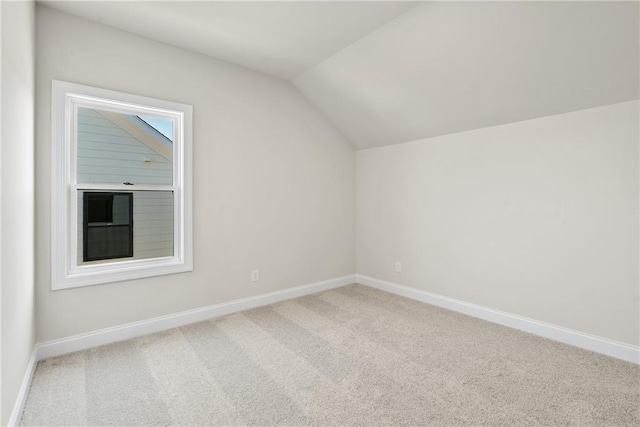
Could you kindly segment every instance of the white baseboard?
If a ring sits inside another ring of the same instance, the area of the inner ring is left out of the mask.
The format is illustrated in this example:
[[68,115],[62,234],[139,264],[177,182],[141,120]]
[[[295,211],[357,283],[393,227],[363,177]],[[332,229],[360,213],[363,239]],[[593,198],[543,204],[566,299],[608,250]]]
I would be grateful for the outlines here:
[[37,355],[37,348],[34,347],[24,375],[24,377],[10,417],[7,425],[10,427],[17,426],[20,421],[21,417],[28,394],[34,373],[38,362]]
[[42,343],[36,345],[37,361],[69,353],[133,338],[162,331],[221,316],[298,297],[355,283],[356,274],[282,290],[236,300],[141,321],[103,329],[66,338]]
[[150,334],[233,313],[327,290],[344,286],[357,282],[381,290],[513,328],[634,363],[640,364],[640,347],[619,342],[477,305],[397,284],[355,274],[342,277],[209,306],[109,328],[99,330],[62,339],[36,344],[32,354],[8,425],[13,426],[19,423],[32,379],[38,361],[52,357]]
[[374,288],[447,309],[509,327],[524,331],[550,339],[634,363],[640,364],[640,347],[627,344],[592,335],[566,328],[515,315],[474,304],[431,293],[406,286],[384,281],[358,274],[357,282]]

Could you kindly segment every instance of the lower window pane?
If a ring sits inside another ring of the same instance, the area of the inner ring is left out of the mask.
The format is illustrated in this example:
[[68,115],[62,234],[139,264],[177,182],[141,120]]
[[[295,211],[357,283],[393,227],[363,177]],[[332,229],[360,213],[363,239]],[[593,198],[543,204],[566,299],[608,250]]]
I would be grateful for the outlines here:
[[132,191],[128,192],[110,191],[78,191],[78,238],[77,265],[85,265],[173,256],[174,241],[173,191]]

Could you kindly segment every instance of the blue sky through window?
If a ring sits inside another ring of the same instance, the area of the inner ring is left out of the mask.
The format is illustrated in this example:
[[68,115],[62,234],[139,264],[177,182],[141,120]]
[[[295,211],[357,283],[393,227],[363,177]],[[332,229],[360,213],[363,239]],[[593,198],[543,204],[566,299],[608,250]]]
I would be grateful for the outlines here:
[[157,118],[146,116],[138,116],[138,117],[157,130],[161,133],[171,141],[173,142],[174,138],[173,137],[173,122],[170,120]]

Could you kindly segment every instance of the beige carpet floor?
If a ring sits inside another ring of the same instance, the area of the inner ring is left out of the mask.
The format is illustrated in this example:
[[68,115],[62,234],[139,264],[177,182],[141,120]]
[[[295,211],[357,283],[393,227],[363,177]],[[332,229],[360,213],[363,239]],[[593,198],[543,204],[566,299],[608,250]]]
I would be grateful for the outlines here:
[[46,360],[38,364],[23,416],[22,425],[384,425],[640,425],[640,370],[638,366],[359,285],[349,286],[207,321],[161,333]]

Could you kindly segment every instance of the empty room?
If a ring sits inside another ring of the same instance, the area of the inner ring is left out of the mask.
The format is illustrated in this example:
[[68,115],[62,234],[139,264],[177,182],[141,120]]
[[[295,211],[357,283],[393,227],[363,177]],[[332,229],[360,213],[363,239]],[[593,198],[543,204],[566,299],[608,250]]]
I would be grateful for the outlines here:
[[640,1],[64,1],[0,0],[0,28],[0,224],[0,424],[11,426],[197,425],[218,426],[478,426],[511,425],[640,426]]

